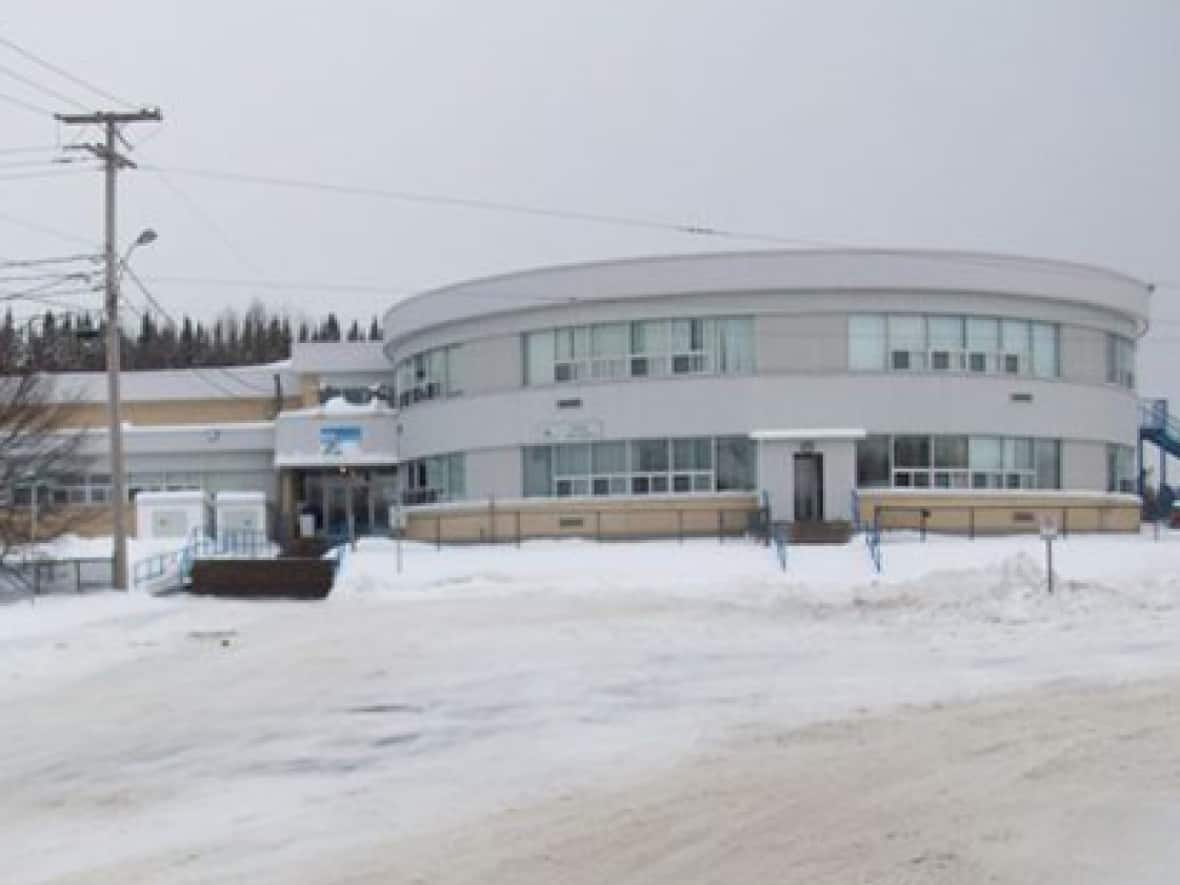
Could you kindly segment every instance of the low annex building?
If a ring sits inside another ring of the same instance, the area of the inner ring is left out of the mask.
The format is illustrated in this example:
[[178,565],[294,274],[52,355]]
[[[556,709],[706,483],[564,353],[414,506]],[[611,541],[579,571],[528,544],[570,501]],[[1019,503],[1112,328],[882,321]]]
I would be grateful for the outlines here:
[[[1138,526],[1135,343],[1148,326],[1149,286],[1112,271],[1072,263],[986,254],[916,251],[832,250],[720,253],[621,260],[532,270],[448,286],[398,303],[385,314],[383,344],[298,344],[287,363],[244,369],[127,373],[127,454],[130,488],[265,492],[280,533],[294,532],[297,515],[312,516],[319,531],[385,532],[393,503],[402,503],[409,535],[447,541],[571,534],[626,536],[742,531],[760,507],[774,520],[798,524],[878,519],[885,525],[909,525],[924,511],[931,527],[993,531],[1035,529],[1041,515],[1058,513],[1076,529],[1132,529]],[[62,375],[59,390],[83,390],[76,420],[94,425],[95,472],[63,482],[60,493],[82,505],[105,504],[101,378]]]

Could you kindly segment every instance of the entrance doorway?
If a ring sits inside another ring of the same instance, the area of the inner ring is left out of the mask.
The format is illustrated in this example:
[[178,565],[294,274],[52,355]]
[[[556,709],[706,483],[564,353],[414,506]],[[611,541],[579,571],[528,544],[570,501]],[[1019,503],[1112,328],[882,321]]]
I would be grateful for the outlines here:
[[344,537],[353,533],[360,536],[386,531],[389,527],[388,513],[397,496],[397,480],[395,471],[351,468],[346,471],[306,471],[302,477],[302,497],[299,503],[299,512],[315,515],[317,533]]
[[793,454],[794,479],[794,521],[799,522],[820,522],[824,520],[823,507],[824,490],[823,485],[823,455],[817,452],[804,452]]

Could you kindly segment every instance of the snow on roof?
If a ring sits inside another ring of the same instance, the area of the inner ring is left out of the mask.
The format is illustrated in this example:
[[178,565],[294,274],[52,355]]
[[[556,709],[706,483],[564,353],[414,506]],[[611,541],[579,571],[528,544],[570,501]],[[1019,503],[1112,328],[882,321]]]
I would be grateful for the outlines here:
[[216,493],[215,497],[216,503],[264,503],[266,499],[265,493],[260,491],[221,491]]
[[367,403],[361,404],[350,403],[342,397],[333,397],[322,405],[300,409],[282,411],[277,418],[281,419],[351,415],[393,414],[396,410],[390,407],[387,402],[376,398]]
[[208,496],[203,490],[174,490],[172,491],[141,491],[136,496],[136,501],[143,504],[174,502],[182,502],[189,503],[207,500]]
[[[279,377],[284,393],[291,396],[298,392],[298,376],[287,368],[263,366],[129,371],[121,372],[121,397],[124,402],[208,399],[273,399],[275,392],[275,375]],[[48,375],[52,382],[51,397],[54,402],[67,402],[75,399],[85,402],[103,402],[107,400],[107,375],[103,372],[71,372]]]

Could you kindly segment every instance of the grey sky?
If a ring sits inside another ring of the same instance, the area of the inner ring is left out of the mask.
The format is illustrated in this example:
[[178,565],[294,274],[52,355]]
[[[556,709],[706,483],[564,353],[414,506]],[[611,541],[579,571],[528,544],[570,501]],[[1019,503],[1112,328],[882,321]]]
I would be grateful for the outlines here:
[[[167,167],[202,167],[685,222],[837,244],[947,247],[1019,252],[1100,263],[1152,280],[1180,283],[1180,114],[1180,5],[1171,0],[846,2],[632,0],[622,3],[504,0],[500,2],[181,2],[122,0],[93,4],[7,0],[0,34],[120,96],[161,106],[167,119],[157,134],[144,124],[129,135],[145,141],[137,159]],[[135,259],[165,307],[208,315],[227,305],[244,306],[253,293],[296,310],[368,316],[402,292],[530,265],[624,255],[760,244],[207,180],[170,172],[166,179],[144,170],[123,176],[122,239],[150,223],[162,237]],[[12,180],[29,169],[7,165],[46,155],[0,154],[0,213],[98,239],[100,176]],[[1180,340],[1180,285],[1157,293],[1157,344],[1142,360],[1150,384],[1163,377],[1162,362]],[[54,123],[0,102],[0,148],[53,142]],[[74,245],[0,220],[0,257],[70,252]],[[178,283],[174,277],[249,278],[383,287],[391,294]],[[0,63],[92,104],[95,97],[0,48]],[[58,109],[62,105],[0,74],[0,91]]]

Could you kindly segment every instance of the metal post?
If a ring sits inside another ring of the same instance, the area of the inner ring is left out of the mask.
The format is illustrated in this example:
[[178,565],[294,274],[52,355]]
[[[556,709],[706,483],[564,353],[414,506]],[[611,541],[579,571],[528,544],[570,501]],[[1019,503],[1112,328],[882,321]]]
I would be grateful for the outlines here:
[[683,512],[679,509],[676,511],[677,515],[677,519],[678,537],[679,543],[683,544],[684,539],[683,522]]
[[974,541],[975,535],[975,511],[974,507],[968,507],[969,517],[969,539]]
[[436,550],[441,550],[441,514],[436,517]]
[[395,502],[394,512],[395,516],[395,528],[397,532],[396,553],[397,574],[401,574],[403,570],[403,551],[402,546],[403,538],[402,517],[400,499],[396,499]]
[[1047,569],[1048,591],[1049,595],[1053,593],[1053,578],[1052,555],[1052,546],[1053,542],[1052,537],[1046,537],[1045,541],[1046,545]]
[[355,515],[353,509],[353,497],[352,478],[351,473],[346,471],[344,480],[345,490],[346,523],[351,550],[355,551],[357,546],[356,542],[355,525]]
[[34,477],[31,484],[30,534],[30,545],[36,544],[37,533],[38,513],[38,479]]

